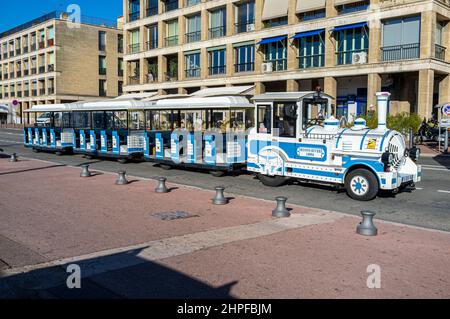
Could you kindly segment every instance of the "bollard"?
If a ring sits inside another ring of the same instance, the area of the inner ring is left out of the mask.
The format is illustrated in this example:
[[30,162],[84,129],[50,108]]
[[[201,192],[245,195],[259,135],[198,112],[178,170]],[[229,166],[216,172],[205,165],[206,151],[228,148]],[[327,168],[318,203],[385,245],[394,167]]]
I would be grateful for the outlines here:
[[11,156],[9,161],[12,162],[18,162],[17,155],[16,153],[13,153]]
[[225,187],[221,186],[215,188],[216,192],[216,194],[212,201],[214,205],[224,205],[228,204],[228,200],[224,195],[224,193]]
[[376,236],[378,232],[377,228],[375,227],[373,223],[373,219],[376,214],[370,211],[362,211],[361,213],[363,217],[363,221],[358,225],[357,230],[357,234],[365,236]]
[[127,185],[129,183],[127,179],[126,178],[126,173],[125,171],[121,171],[119,172],[118,173],[118,178],[116,182],[116,185]]
[[87,177],[91,177],[91,172],[89,170],[89,165],[82,165],[81,168],[82,166],[82,170],[80,176],[80,177],[84,178]]
[[169,189],[167,187],[165,183],[166,183],[167,179],[163,177],[161,177],[157,180],[159,181],[157,188],[155,190],[156,193],[161,193],[159,194],[165,193],[169,193]]
[[276,218],[285,218],[290,217],[291,213],[287,210],[286,206],[287,198],[285,197],[278,197],[276,198],[277,204],[277,206],[275,210],[273,211],[272,216]]

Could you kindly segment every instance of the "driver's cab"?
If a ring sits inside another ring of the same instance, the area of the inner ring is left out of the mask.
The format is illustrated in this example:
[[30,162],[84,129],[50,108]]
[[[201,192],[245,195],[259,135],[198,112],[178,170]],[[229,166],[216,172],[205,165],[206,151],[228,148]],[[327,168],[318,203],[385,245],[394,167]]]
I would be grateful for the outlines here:
[[332,97],[321,92],[295,92],[267,93],[253,97],[255,105],[256,133],[270,137],[273,142],[276,138],[287,139],[292,138],[295,139],[300,139],[306,135],[309,128],[318,125],[322,125],[325,120],[332,115],[332,110],[331,105]]

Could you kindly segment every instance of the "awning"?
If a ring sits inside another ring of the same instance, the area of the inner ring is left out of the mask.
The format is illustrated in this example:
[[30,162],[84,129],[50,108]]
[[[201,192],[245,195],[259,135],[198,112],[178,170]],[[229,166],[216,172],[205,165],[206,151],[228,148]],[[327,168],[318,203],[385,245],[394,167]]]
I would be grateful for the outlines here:
[[297,3],[296,12],[299,13],[317,10],[324,9],[326,5],[326,0],[297,0]]
[[295,34],[291,39],[296,39],[305,37],[310,36],[318,35],[324,32],[326,30],[324,29],[318,29],[320,30],[315,30],[311,31],[303,32]]
[[281,36],[274,37],[268,38],[266,38],[256,44],[262,45],[261,44],[275,43],[274,42],[282,41],[288,37],[285,35]]
[[278,18],[289,15],[288,14],[288,12],[289,0],[265,0],[264,3],[262,16],[262,20],[266,20]]
[[333,32],[340,31],[348,29],[360,28],[368,25],[368,23],[366,22],[360,22],[362,23],[350,24],[351,25],[338,26],[336,27],[332,30]]

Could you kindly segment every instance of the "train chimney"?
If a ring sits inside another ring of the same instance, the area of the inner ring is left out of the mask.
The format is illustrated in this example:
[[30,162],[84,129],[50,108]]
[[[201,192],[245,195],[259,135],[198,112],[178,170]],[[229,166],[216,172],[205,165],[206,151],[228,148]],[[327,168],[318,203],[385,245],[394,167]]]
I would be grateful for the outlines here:
[[387,115],[388,105],[391,94],[388,92],[377,92],[376,94],[377,98],[378,112],[377,110],[378,116],[378,128],[379,130],[383,130],[387,129]]

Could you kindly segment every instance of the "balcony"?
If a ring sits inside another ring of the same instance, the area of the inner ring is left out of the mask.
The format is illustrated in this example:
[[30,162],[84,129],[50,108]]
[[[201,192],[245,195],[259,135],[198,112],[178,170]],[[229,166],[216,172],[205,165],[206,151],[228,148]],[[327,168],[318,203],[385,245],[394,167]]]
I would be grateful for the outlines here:
[[224,65],[220,66],[217,66],[209,67],[209,75],[212,76],[218,75],[222,75],[226,74],[226,66]]
[[37,97],[37,91],[38,90],[35,89],[31,90],[31,96],[35,97],[36,95]]
[[41,96],[46,95],[45,88],[41,88],[40,90],[39,88],[39,93]]
[[40,66],[39,69],[39,73],[45,73],[46,72],[45,69],[46,69],[45,66]]
[[165,45],[166,47],[170,47],[173,46],[178,45],[178,36],[172,36],[170,37],[166,37],[165,40]]
[[147,50],[150,50],[158,48],[158,41],[157,39],[153,39],[153,40],[146,42],[146,46]]
[[196,32],[192,32],[186,33],[186,42],[189,43],[193,42],[197,42],[201,40],[201,31],[194,31]]
[[8,58],[8,54],[6,53],[7,52],[3,53],[3,59],[7,59]]
[[255,71],[255,62],[249,62],[247,63],[238,63],[234,65],[234,72],[238,73],[243,72],[251,72]]
[[14,98],[15,96],[15,92],[11,92],[11,97]]
[[140,50],[140,43],[136,43],[138,44],[133,44],[129,45],[129,53],[133,54],[134,53],[138,53]]
[[382,61],[393,61],[397,60],[418,59],[420,56],[420,43],[411,43],[413,44],[400,45],[384,47],[381,48],[382,54]]
[[17,76],[19,79],[22,75],[22,71],[17,71]]
[[25,54],[29,52],[29,47],[28,46],[24,46],[23,49],[23,53]]
[[40,41],[39,44],[39,49],[44,49],[45,47],[45,41]]
[[185,74],[186,78],[196,78],[200,77],[201,71],[201,69],[199,68],[191,68],[186,70],[185,69]]
[[15,76],[14,72],[11,72],[9,76],[11,78],[9,79],[14,79],[15,77]]
[[445,62],[445,57],[446,47],[436,44],[435,45],[435,58],[440,60],[444,60]]
[[147,17],[149,17],[154,16],[158,14],[158,7],[156,6],[154,7],[150,7],[146,9],[146,13]]
[[54,46],[54,39],[48,39],[47,42],[47,46],[50,47]]
[[34,43],[32,44],[31,45],[31,51],[36,51],[36,47],[37,48],[35,43]]
[[129,17],[128,22],[131,22],[136,21],[140,19],[140,13],[138,10],[137,12],[133,12],[129,14]]
[[314,54],[310,55],[303,55],[298,57],[298,65],[299,69],[313,68],[318,67],[323,67],[325,64],[325,54]]
[[48,95],[52,95],[56,92],[55,91],[54,87],[49,87],[48,90]]
[[165,12],[173,11],[178,9],[179,1],[177,0],[167,0],[169,1],[165,1]]
[[47,67],[48,72],[54,72],[55,71],[55,67],[54,64],[49,64]]
[[209,29],[209,33],[210,39],[212,39],[217,38],[225,36],[226,32],[226,27],[224,26],[220,26],[218,27],[211,28]]
[[33,75],[37,74],[37,69],[38,68],[34,67],[32,68],[31,69],[31,74]]
[[29,90],[25,90],[24,93],[24,97],[29,97],[30,93]]
[[107,71],[107,69],[105,68],[99,68],[99,75],[106,75]]
[[169,82],[178,81],[178,71],[170,71],[166,73],[165,72],[165,76],[166,82]]
[[9,57],[14,57],[14,51],[13,50],[9,52]]
[[272,69],[274,72],[277,71],[285,71],[287,68],[287,59],[285,58],[283,59],[279,59],[265,60],[264,63],[271,63],[272,65]]
[[140,76],[138,75],[134,75],[136,76],[130,76],[129,79],[128,84],[131,85],[136,85],[140,84]]
[[8,73],[5,73],[3,77],[4,77],[4,80],[7,80],[9,77]]
[[5,92],[5,95],[4,93],[5,98],[8,98],[9,97],[9,93]]
[[28,76],[29,74],[29,70],[27,69],[26,68],[23,72],[24,76]]
[[356,53],[364,52],[368,53],[368,49],[361,49],[357,50],[353,50],[343,51],[336,52],[336,65],[349,65],[353,64],[353,54]]
[[15,53],[16,51],[16,55],[21,55],[21,49],[19,48],[20,49],[16,49]]
[[17,97],[20,98],[22,97],[22,92],[20,91],[17,92]]
[[158,82],[158,76],[157,74],[149,73],[148,73],[145,78],[146,83],[153,83]]
[[250,21],[238,23],[235,24],[235,29],[236,33],[241,33],[254,31],[255,27],[254,23],[254,19],[253,21]]

